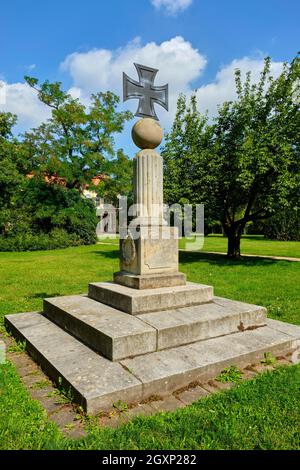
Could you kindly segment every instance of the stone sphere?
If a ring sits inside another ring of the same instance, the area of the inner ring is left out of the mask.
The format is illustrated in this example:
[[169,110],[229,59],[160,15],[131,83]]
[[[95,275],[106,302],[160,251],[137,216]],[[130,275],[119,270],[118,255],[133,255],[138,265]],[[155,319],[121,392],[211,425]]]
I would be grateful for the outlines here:
[[154,149],[159,146],[162,141],[163,137],[163,131],[159,123],[155,120],[151,118],[143,118],[136,122],[132,130],[132,137],[135,144],[141,149]]

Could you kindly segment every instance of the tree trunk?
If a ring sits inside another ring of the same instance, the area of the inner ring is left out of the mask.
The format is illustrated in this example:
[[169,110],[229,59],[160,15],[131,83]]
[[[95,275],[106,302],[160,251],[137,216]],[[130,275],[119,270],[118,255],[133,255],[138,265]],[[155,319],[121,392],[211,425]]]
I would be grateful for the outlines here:
[[228,241],[228,245],[227,256],[230,258],[235,259],[239,259],[241,256],[240,249],[241,233],[242,233],[240,229],[230,228],[227,232]]

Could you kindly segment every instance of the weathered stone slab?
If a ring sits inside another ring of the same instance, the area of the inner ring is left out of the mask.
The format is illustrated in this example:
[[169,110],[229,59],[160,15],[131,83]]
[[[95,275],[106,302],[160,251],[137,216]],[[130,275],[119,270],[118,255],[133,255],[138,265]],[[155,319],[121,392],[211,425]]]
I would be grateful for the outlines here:
[[213,297],[213,287],[189,282],[184,286],[167,287],[148,290],[139,290],[108,282],[92,283],[89,286],[89,297],[93,299],[116,308],[130,314],[135,315],[150,312],[178,308],[186,306],[197,305],[212,301]]
[[151,289],[163,287],[169,287],[186,285],[186,275],[180,272],[176,273],[159,274],[137,275],[121,271],[121,272],[114,273],[114,282],[121,285],[136,289]]
[[299,325],[296,325],[279,321],[278,320],[268,319],[267,322],[268,326],[273,329],[280,331],[289,335],[295,338],[299,338]]
[[138,318],[147,323],[157,330],[157,348],[160,350],[176,346],[187,344],[201,340],[222,336],[251,328],[260,327],[266,325],[266,309],[262,307],[234,301],[229,301],[216,297],[213,302],[205,304],[166,311],[154,312],[138,315]]
[[156,330],[144,322],[135,317],[84,296],[72,296],[60,297],[44,300],[44,315],[96,351],[114,361],[134,355],[145,354],[156,350]]
[[6,349],[5,344],[4,342],[0,340],[0,364],[1,364],[5,363],[6,359],[5,352],[6,354]]
[[300,340],[300,327],[292,326],[292,330],[287,333],[280,331],[286,326],[280,322],[254,330],[240,332],[212,339],[196,342],[187,346],[182,346],[116,362],[112,362],[97,354],[43,316],[35,312],[8,316],[5,319],[6,324],[16,337],[26,342],[27,350],[42,367],[51,379],[72,393],[74,400],[90,413],[95,414],[102,410],[108,410],[116,401],[121,400],[128,403],[139,402],[155,395],[163,396],[197,381],[205,382],[215,377],[226,367],[233,365],[240,367],[259,362],[267,351],[277,355],[284,355],[298,347]]
[[34,359],[43,369],[51,379],[72,393],[75,402],[79,403],[89,413],[94,414],[112,407],[113,403],[120,399],[126,402],[139,401],[142,396],[142,383],[137,379],[119,363],[109,361],[94,352],[46,318],[37,313],[25,313],[14,315],[8,315],[5,319],[7,327],[22,341],[26,340],[27,350]]
[[[146,358],[138,357],[121,361],[124,366],[130,369],[137,378],[143,383],[144,391],[148,396],[157,393],[163,396],[196,380],[204,381],[216,376],[226,367],[233,365],[243,367],[250,363],[262,359],[265,352],[278,353],[285,353],[294,349],[298,341],[295,337],[265,326],[256,330],[242,332],[198,342],[192,344],[150,354]],[[300,338],[300,328],[298,328],[298,338]]]

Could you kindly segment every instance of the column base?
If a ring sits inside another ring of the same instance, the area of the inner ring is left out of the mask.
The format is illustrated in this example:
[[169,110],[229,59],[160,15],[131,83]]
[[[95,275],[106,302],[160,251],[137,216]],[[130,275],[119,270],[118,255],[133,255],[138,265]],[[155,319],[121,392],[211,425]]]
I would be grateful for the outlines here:
[[186,285],[186,275],[180,272],[174,273],[168,273],[140,275],[129,273],[125,271],[121,271],[114,274],[114,282],[121,285],[132,288],[141,290],[144,289],[152,289],[162,287],[167,287],[182,286]]

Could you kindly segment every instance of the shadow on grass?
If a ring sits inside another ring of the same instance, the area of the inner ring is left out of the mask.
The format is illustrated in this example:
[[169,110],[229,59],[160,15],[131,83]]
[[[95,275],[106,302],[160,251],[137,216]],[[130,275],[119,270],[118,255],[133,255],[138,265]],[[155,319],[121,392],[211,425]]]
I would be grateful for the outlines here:
[[97,251],[89,252],[90,255],[91,253],[99,256],[111,259],[118,259],[119,257],[119,248],[116,248],[116,249],[105,251]]
[[[226,255],[215,253],[214,254],[205,252],[195,252],[179,250],[179,260],[182,265],[194,262],[207,262],[211,264],[215,264],[231,266],[267,266],[280,263],[288,263],[293,262],[286,260],[279,260],[268,258],[257,257],[251,256],[252,257],[243,256],[237,260],[229,259]],[[106,258],[111,259],[119,259],[119,248],[114,248],[114,249],[94,251],[90,253]]]
[[210,264],[215,264],[227,266],[245,266],[249,267],[254,266],[267,266],[272,265],[279,262],[287,262],[284,260],[276,260],[267,258],[253,257],[242,257],[239,259],[235,260],[227,258],[226,255],[220,254],[215,254],[199,252],[189,252],[179,251],[179,260],[182,265],[188,264],[194,262],[206,262]]
[[32,295],[26,297],[29,299],[42,299],[49,298],[58,297],[62,295],[61,293],[53,293],[49,294],[45,292],[40,292],[42,293],[36,293]]

